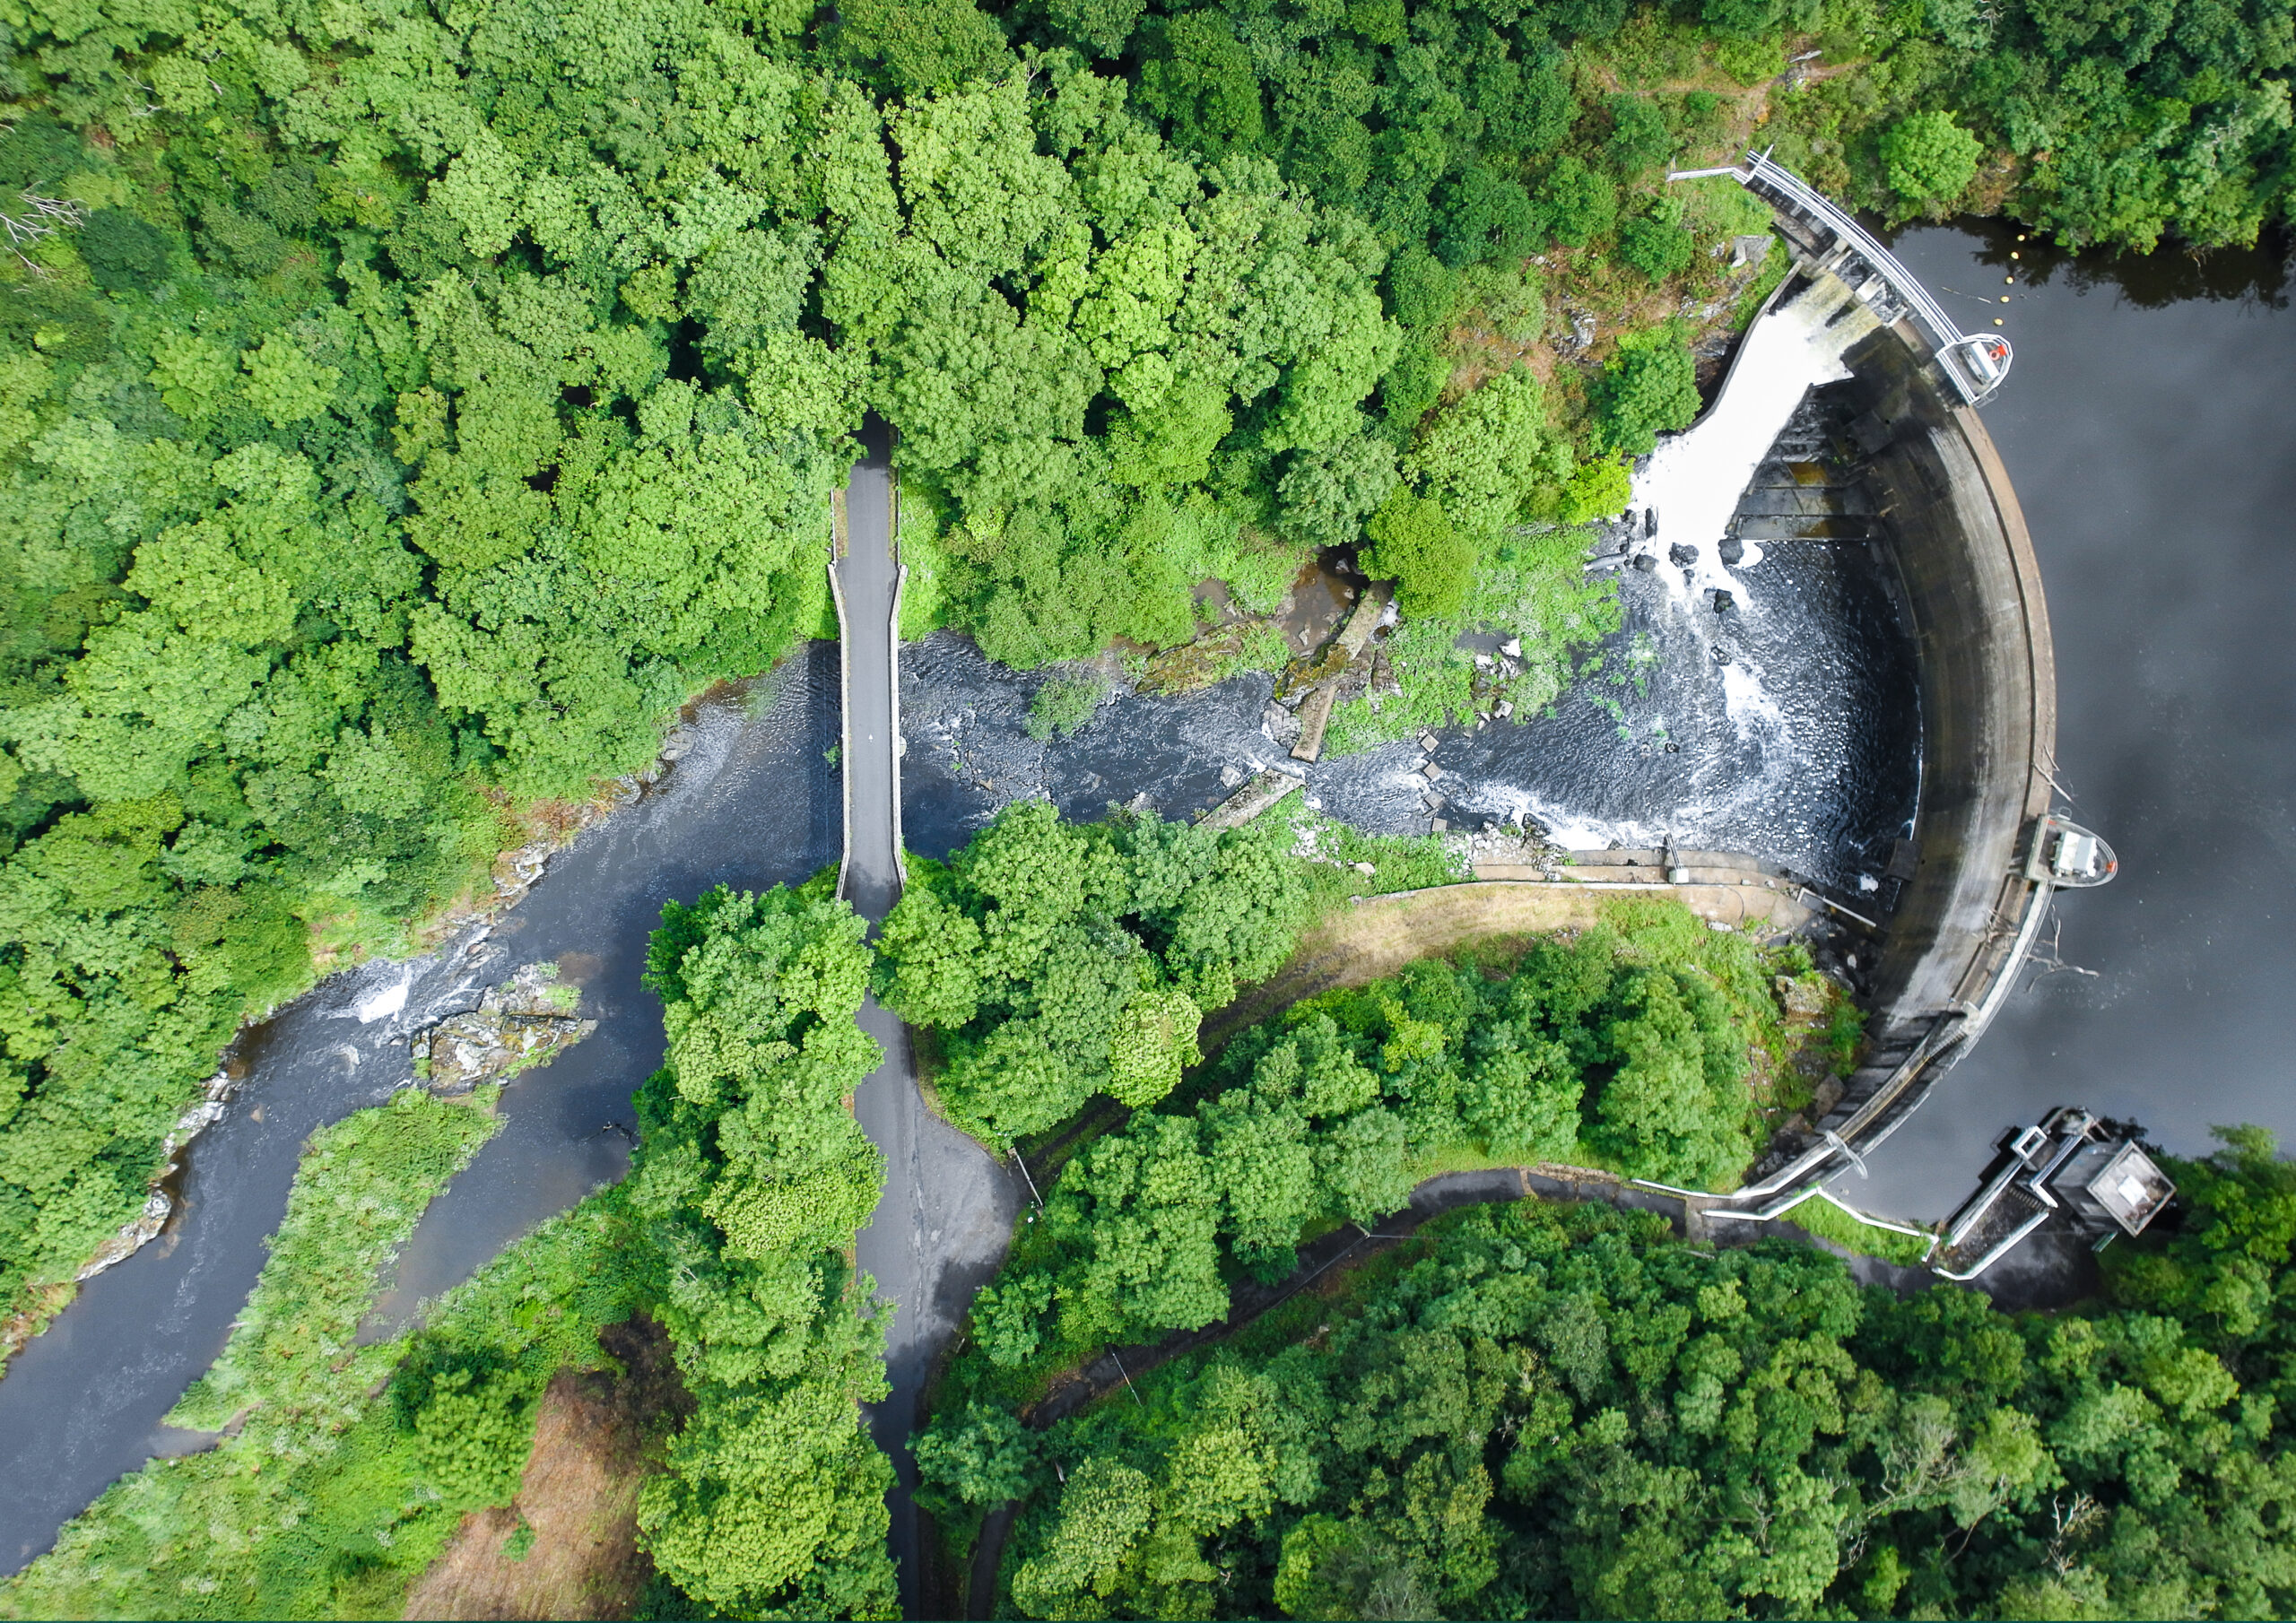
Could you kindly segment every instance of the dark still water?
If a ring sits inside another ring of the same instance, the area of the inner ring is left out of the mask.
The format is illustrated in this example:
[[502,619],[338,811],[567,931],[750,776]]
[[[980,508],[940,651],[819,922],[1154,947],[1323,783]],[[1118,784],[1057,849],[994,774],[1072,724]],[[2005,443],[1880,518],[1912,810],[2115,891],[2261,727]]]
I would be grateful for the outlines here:
[[2059,777],[2073,815],[2110,840],[2122,861],[2115,884],[2058,898],[2062,959],[2092,976],[2030,969],[1982,1043],[1875,1159],[1872,1182],[1846,1179],[1845,1196],[1906,1216],[1942,1216],[1969,1192],[1996,1134],[2061,1104],[2138,1119],[2171,1151],[2205,1151],[2211,1124],[2259,1122],[2296,1146],[2296,329],[2277,256],[2158,256],[2116,282],[2109,265],[2068,264],[2005,233],[1909,232],[1896,250],[1972,331],[2000,317],[2016,351],[2013,375],[1985,415],[2025,509],[2040,561],[2057,655]]
[[631,1122],[631,1091],[658,1066],[663,1047],[659,1003],[638,984],[648,937],[666,898],[688,898],[720,881],[752,889],[803,878],[838,858],[842,835],[840,784],[823,756],[839,734],[835,646],[816,643],[767,681],[697,705],[682,757],[652,790],[555,858],[530,894],[490,933],[406,964],[378,963],[332,979],[242,1039],[246,1083],[188,1154],[180,1211],[161,1239],[85,1286],[75,1302],[11,1362],[0,1384],[0,1571],[12,1571],[48,1546],[61,1523],[152,1454],[201,1445],[204,1436],[164,1429],[161,1419],[221,1350],[261,1267],[304,1142],[316,1128],[384,1099],[412,1079],[405,1036],[449,1012],[475,1007],[480,992],[532,960],[560,959],[599,1029],[590,1038],[506,1088],[502,1130],[431,1207],[403,1255],[387,1315],[457,1282],[514,1237],[627,1170],[627,1139],[604,1127]]

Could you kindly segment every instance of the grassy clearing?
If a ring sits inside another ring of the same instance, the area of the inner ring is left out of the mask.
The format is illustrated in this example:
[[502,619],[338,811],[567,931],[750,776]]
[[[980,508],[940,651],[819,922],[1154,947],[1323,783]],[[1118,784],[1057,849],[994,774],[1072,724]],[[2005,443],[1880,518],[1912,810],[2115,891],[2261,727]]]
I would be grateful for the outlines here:
[[1928,1258],[1930,1239],[1906,1235],[1866,1221],[1820,1195],[1805,1201],[1779,1220],[1798,1228],[1812,1237],[1831,1243],[1857,1255],[1867,1256],[1901,1266],[1918,1266]]

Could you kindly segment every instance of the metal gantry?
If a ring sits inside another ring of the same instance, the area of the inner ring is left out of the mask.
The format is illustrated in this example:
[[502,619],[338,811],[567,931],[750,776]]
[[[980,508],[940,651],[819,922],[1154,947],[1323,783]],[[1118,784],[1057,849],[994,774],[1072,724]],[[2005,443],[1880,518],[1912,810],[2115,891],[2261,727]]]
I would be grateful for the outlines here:
[[1782,227],[1815,269],[1833,273],[1888,324],[1902,319],[1913,325],[1932,352],[1940,369],[1964,403],[1973,407],[1985,404],[2005,378],[2013,356],[2008,340],[1997,334],[1968,335],[1904,265],[1843,209],[1762,152],[1749,152],[1741,165],[1669,173],[1669,180],[1728,176],[1769,204]]

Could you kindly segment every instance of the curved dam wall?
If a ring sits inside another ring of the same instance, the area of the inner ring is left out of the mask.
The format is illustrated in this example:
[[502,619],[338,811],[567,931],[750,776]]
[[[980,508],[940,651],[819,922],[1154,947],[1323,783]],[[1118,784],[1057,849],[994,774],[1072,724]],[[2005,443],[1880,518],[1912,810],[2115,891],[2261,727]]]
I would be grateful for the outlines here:
[[[1877,923],[1878,961],[1869,982],[1869,1055],[1797,1149],[1779,1146],[1751,1182],[1723,1200],[1750,1216],[1778,1216],[1802,1192],[1887,1139],[1983,1029],[2006,993],[2048,905],[2049,884],[2027,875],[2029,850],[2051,807],[2056,707],[2053,656],[2038,563],[2007,473],[1982,423],[1939,368],[1934,350],[1909,321],[1877,327],[1843,352],[1853,434],[1866,457],[1859,482],[1900,584],[1913,637],[1921,722],[1921,782],[1912,831],[1914,864],[1889,910]],[[1813,279],[1832,274],[1801,243],[1800,274]]]
[[1865,413],[1856,429],[1870,455],[1868,490],[1889,537],[1916,635],[1922,716],[1922,782],[1915,825],[1917,865],[1890,919],[1874,988],[1874,1008],[1886,1028],[1949,1014],[1968,1014],[1974,1037],[2022,955],[2028,913],[2047,899],[2022,871],[2031,830],[2050,807],[2056,705],[2053,656],[2039,573],[2022,515],[1997,453],[1977,412],[1944,391],[1923,342],[1903,323],[1875,332],[1846,355]]

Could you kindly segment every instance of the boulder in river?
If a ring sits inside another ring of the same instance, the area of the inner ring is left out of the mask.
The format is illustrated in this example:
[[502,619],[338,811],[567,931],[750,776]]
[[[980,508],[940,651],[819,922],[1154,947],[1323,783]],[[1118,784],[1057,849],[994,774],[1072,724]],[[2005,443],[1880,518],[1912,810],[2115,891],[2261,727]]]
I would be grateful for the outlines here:
[[477,1010],[454,1015],[413,1037],[412,1045],[418,1075],[430,1091],[444,1098],[464,1096],[483,1082],[502,1079],[544,1062],[596,1030],[596,1021],[578,1018],[578,989],[561,981],[555,963],[524,966],[510,980],[486,991]]

